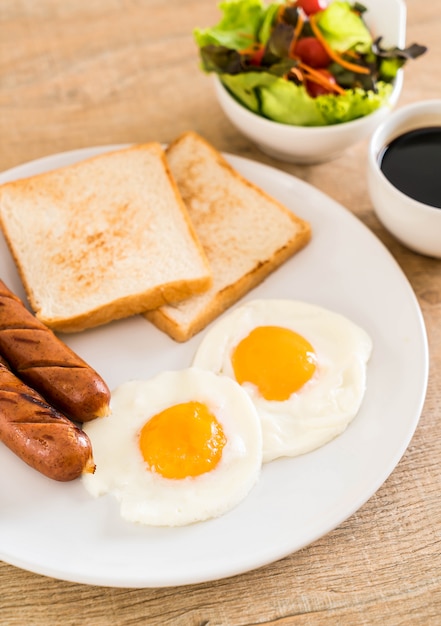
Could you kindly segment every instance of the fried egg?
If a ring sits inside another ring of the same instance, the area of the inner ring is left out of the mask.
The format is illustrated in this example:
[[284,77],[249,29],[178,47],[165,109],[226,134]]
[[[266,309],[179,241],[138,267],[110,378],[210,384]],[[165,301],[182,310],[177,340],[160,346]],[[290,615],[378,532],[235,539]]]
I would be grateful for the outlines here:
[[119,386],[112,394],[110,416],[84,424],[84,428],[92,443],[97,471],[82,477],[83,485],[94,497],[110,493],[119,501],[121,516],[127,520],[155,526],[178,526],[219,516],[237,505],[250,491],[258,479],[262,462],[262,436],[259,418],[251,400],[238,383],[231,379],[192,367],[182,370],[164,372],[148,380],[129,381]]
[[263,461],[267,462],[282,456],[296,456],[318,448],[342,433],[358,412],[365,393],[367,364],[372,350],[372,340],[364,330],[342,315],[308,303],[286,300],[254,300],[241,306],[219,320],[206,334],[196,352],[193,364],[237,381],[248,393],[259,413],[263,435]]

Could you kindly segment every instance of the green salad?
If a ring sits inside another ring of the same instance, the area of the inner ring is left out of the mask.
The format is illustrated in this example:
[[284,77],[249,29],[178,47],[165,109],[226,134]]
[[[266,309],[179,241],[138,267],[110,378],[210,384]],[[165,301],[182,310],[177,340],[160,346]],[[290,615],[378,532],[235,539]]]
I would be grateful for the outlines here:
[[219,23],[211,28],[194,30],[194,37],[199,48],[203,71],[217,73],[222,83],[240,103],[259,115],[286,124],[309,126],[327,125],[350,121],[369,114],[387,102],[393,89],[393,82],[399,69],[410,59],[415,59],[427,50],[424,46],[414,44],[404,49],[382,47],[382,37],[374,40],[364,20],[366,9],[362,4],[336,0],[330,3],[325,0],[302,0],[266,4],[261,0],[229,0],[220,3],[219,7],[223,14]]

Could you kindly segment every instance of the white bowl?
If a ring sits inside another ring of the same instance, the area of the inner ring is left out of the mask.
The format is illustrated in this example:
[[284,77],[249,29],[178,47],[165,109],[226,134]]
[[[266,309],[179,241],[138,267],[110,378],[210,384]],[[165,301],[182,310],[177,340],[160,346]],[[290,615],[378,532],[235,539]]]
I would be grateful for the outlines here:
[[386,177],[383,173],[380,166],[381,155],[385,147],[395,138],[408,131],[431,126],[441,126],[441,99],[420,102],[409,105],[395,111],[381,125],[374,133],[370,141],[368,155],[368,188],[375,212],[382,223],[398,240],[412,250],[432,257],[441,258],[441,209],[420,202],[408,196],[396,188]]
[[[317,163],[332,159],[340,155],[345,149],[369,136],[388,115],[398,100],[402,87],[403,78],[401,69],[394,83],[393,91],[387,106],[382,107],[371,114],[353,121],[329,126],[307,127],[284,124],[267,119],[254,113],[239,103],[222,84],[217,76],[215,76],[215,91],[223,111],[237,129],[255,143],[263,152],[281,160],[299,163]],[[367,7],[366,21],[374,37],[379,35],[383,37],[382,45],[403,47],[405,43],[406,19],[406,8],[403,0],[364,0],[363,5]]]

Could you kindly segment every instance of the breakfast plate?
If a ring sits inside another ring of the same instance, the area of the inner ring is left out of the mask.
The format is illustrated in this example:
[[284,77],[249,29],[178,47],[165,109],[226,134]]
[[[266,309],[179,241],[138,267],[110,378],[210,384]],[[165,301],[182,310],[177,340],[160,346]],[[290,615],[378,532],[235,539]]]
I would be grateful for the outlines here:
[[[343,434],[318,450],[298,457],[279,459],[263,466],[259,482],[241,504],[217,519],[176,528],[147,527],[122,521],[111,495],[95,499],[86,492],[80,480],[62,484],[49,480],[26,466],[3,446],[0,451],[0,558],[13,565],[40,574],[78,583],[131,588],[172,586],[209,581],[246,572],[279,559],[302,548],[334,529],[366,502],[390,475],[405,451],[417,426],[426,392],[428,372],[428,351],[425,327],[416,296],[397,263],[377,238],[349,211],[313,187],[282,171],[240,157],[225,155],[234,167],[313,225],[313,238],[311,243],[240,301],[262,298],[287,298],[314,303],[345,315],[367,331],[373,340],[373,352],[368,368],[367,391],[358,415]],[[188,367],[207,329],[183,345],[175,342],[139,316],[61,338],[102,375],[111,389],[131,379],[145,379],[166,370]],[[0,183],[57,168],[120,146],[107,146],[57,154],[15,168],[0,175]],[[24,299],[23,287],[4,240],[0,239],[0,276],[11,289]]]

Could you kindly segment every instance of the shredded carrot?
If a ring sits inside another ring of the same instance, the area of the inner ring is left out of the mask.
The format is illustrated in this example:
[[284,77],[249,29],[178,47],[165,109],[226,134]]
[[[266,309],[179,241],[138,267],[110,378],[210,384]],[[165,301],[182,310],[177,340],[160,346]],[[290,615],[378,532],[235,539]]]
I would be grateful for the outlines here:
[[359,58],[359,55],[353,50],[347,50],[345,53],[345,55],[352,58],[357,59]]
[[246,48],[239,50],[240,54],[253,54],[255,53],[263,48],[263,44],[261,44],[257,42],[256,42],[252,44],[247,48]]
[[314,82],[333,92],[341,95],[346,93],[344,89],[340,86],[328,80],[328,78],[318,71],[303,63],[299,63],[299,67],[303,72],[306,79],[312,82]]
[[368,68],[351,63],[342,58],[336,51],[331,48],[326,40],[323,36],[319,28],[316,23],[316,19],[314,15],[310,15],[309,18],[311,28],[315,36],[320,42],[323,46],[331,58],[340,65],[345,68],[356,73],[368,74],[371,72]]
[[294,52],[295,46],[297,42],[303,27],[305,20],[303,16],[301,11],[298,12],[298,17],[296,25],[294,29],[293,36],[292,40],[290,44],[289,53],[290,56],[294,56]]
[[276,15],[276,19],[275,21],[279,23],[280,22],[283,20],[283,14],[285,10],[285,6],[284,5],[280,5],[280,6],[277,10]]

